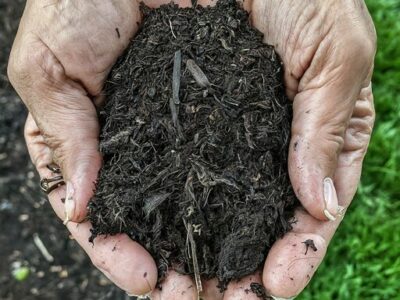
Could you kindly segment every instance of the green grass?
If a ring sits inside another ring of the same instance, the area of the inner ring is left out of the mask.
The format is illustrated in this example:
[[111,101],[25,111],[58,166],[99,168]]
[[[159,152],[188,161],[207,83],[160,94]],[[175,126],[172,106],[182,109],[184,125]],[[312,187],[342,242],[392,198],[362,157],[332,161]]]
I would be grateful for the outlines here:
[[334,299],[341,300],[383,300],[387,299],[394,300],[400,299],[400,0],[369,0],[367,2],[378,32],[378,49],[375,72],[373,81],[377,119],[373,137],[365,163],[361,183],[356,197],[343,223],[332,241],[326,258],[309,286],[298,299],[307,300],[315,299],[322,300]]

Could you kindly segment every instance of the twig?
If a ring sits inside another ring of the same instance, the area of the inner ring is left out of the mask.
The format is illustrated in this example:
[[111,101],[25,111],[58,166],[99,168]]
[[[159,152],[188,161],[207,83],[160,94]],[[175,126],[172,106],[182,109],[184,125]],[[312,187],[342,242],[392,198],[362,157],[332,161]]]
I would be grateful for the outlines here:
[[189,222],[188,224],[184,218],[182,218],[185,227],[187,231],[187,236],[186,240],[187,248],[187,253],[190,259],[191,258],[192,258],[194,277],[195,275],[195,280],[197,292],[197,299],[200,300],[200,294],[202,291],[202,285],[198,263],[196,249],[196,245],[193,237],[192,228],[192,224]]
[[197,289],[198,299],[200,299],[199,296],[202,291],[202,284],[200,274],[197,257],[196,246],[193,236],[192,228],[192,224],[188,223],[187,229],[190,247],[191,252],[191,256],[193,264],[194,273],[196,286]]
[[174,57],[173,76],[172,85],[173,95],[173,99],[175,104],[178,105],[180,104],[179,95],[180,86],[181,78],[181,58],[182,60],[181,50],[177,50],[179,51],[176,51]]
[[50,254],[42,241],[37,233],[34,233],[33,235],[33,239],[34,243],[46,260],[51,263],[52,262],[54,261],[54,257]]
[[169,99],[169,104],[171,112],[172,119],[175,129],[176,127],[178,137],[176,140],[177,143],[179,143],[179,140],[183,140],[185,139],[178,119],[179,109],[179,96],[180,80],[181,50],[175,51],[174,60],[173,81],[172,85],[173,91],[173,97]]

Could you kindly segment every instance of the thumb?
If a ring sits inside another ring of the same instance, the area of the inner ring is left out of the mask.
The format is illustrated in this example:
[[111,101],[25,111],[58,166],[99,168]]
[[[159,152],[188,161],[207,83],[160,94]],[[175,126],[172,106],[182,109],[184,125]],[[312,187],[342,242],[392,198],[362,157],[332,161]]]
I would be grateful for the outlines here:
[[334,177],[338,162],[338,156],[342,151],[345,133],[354,108],[355,102],[363,86],[368,84],[369,71],[360,60],[348,55],[341,64],[331,64],[337,67],[331,70],[328,66],[313,62],[299,83],[298,94],[294,97],[293,106],[292,137],[289,152],[289,174],[296,194],[302,204],[311,215],[320,220],[335,220],[341,211],[335,187]]
[[47,93],[47,97],[44,101],[43,105],[33,116],[40,130],[44,137],[45,142],[52,151],[54,163],[60,166],[66,186],[65,209],[65,224],[69,221],[80,222],[85,218],[87,209],[87,204],[93,194],[98,172],[101,166],[102,159],[98,149],[98,140],[99,128],[96,111],[95,107],[89,98],[79,93],[73,94],[62,94],[50,96],[52,93]]
[[29,57],[11,56],[9,67],[9,77],[14,87],[28,108],[39,129],[44,141],[51,150],[53,157],[53,162],[60,166],[67,189],[65,203],[65,221],[81,222],[86,214],[88,201],[92,197],[98,172],[101,166],[101,156],[98,150],[98,144],[99,126],[95,107],[81,84],[69,78],[60,62],[46,46],[39,41],[33,41],[32,45],[36,51],[30,52]]
[[[85,218],[87,210],[87,203],[93,195],[95,184],[102,160],[98,148],[98,123],[95,109],[89,99],[82,97],[75,107],[79,109],[78,111],[64,107],[57,113],[51,113],[48,119],[44,122],[39,127],[45,135],[45,141],[53,152],[53,161],[60,166],[66,186],[65,207],[65,224],[70,221],[79,222]],[[52,125],[53,122],[57,122],[57,125]],[[84,110],[83,106],[87,106]]]
[[346,125],[351,115],[353,102],[351,99],[336,99],[335,86],[328,86],[320,89],[300,92],[295,98],[293,104],[292,138],[289,150],[289,172],[292,184],[298,198],[309,213],[316,218],[322,220],[334,220],[339,212],[338,200],[333,180],[339,154],[342,150]]

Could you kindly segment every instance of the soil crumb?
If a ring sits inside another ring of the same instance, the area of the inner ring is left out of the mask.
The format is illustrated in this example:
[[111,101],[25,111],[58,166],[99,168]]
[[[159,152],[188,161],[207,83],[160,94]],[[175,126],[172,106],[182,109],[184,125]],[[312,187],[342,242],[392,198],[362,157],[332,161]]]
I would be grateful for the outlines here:
[[272,300],[274,299],[268,296],[267,296],[265,288],[259,283],[254,282],[250,284],[251,293],[252,292],[259,298],[263,300]]
[[107,99],[105,106],[99,113],[101,125],[100,149],[104,157],[104,165],[100,172],[95,195],[89,205],[89,218],[93,225],[91,241],[98,235],[125,233],[145,247],[152,255],[157,263],[160,282],[171,267],[182,273],[209,278],[218,277],[222,290],[229,281],[251,274],[263,264],[271,245],[291,228],[293,212],[298,202],[294,195],[288,175],[287,160],[291,120],[291,105],[284,92],[282,64],[273,47],[263,44],[263,35],[250,26],[248,14],[233,0],[220,0],[215,7],[178,8],[174,3],[156,9],[142,8],[144,17],[139,32],[112,69],[105,88]]

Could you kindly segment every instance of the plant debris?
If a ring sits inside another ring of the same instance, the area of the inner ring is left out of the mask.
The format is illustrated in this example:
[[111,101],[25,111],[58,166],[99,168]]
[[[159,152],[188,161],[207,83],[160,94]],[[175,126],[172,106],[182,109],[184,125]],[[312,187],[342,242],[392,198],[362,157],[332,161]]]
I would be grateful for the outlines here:
[[220,0],[215,7],[178,8],[175,4],[164,5],[157,9],[142,8],[144,17],[139,32],[112,69],[105,90],[107,102],[99,114],[101,125],[100,149],[104,157],[104,164],[100,172],[95,195],[89,205],[89,218],[93,225],[91,241],[98,235],[125,233],[145,247],[157,262],[160,282],[170,267],[181,273],[206,278],[218,277],[222,290],[230,280],[249,275],[261,267],[273,242],[291,229],[294,208],[298,205],[288,177],[287,160],[291,121],[291,105],[284,92],[282,65],[272,46],[263,44],[263,35],[250,26],[248,13],[234,0]]

